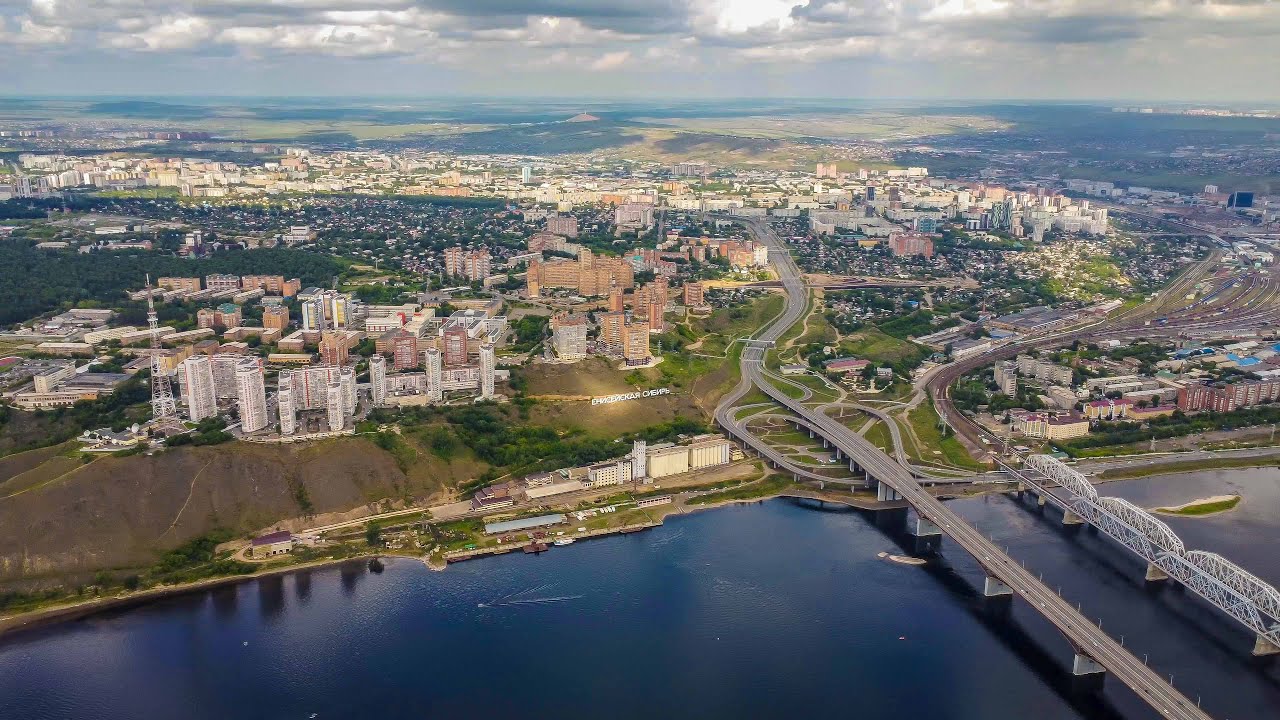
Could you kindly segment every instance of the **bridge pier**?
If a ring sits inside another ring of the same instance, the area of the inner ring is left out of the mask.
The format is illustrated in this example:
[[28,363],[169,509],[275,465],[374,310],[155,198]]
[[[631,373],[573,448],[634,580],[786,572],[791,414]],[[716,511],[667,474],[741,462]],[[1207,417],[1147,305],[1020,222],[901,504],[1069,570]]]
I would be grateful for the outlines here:
[[913,532],[915,539],[915,554],[935,553],[940,549],[942,536],[940,528],[933,522],[923,517],[918,517]]
[[1081,652],[1075,652],[1073,659],[1072,674],[1078,676],[1092,675],[1105,673],[1105,669],[1093,659],[1087,655]]
[[990,576],[986,576],[984,580],[983,595],[988,598],[1013,596],[1013,590],[1005,583],[997,578]]
[[1148,562],[1145,574],[1145,580],[1148,582],[1159,582],[1169,579],[1169,575],[1160,567],[1152,562]]
[[1258,635],[1255,642],[1255,645],[1252,651],[1252,655],[1260,657],[1280,654],[1280,645],[1278,645],[1265,636]]
[[901,500],[902,496],[890,486],[885,483],[876,481],[877,497],[877,501],[884,502]]
[[1084,524],[1085,520],[1076,513],[1069,509],[1065,509],[1062,521],[1064,525],[1071,526]]

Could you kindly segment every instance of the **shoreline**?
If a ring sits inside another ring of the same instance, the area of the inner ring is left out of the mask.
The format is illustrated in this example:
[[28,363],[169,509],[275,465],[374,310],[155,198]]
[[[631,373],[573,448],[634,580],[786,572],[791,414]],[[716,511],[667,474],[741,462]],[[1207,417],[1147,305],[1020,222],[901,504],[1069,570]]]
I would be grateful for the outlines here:
[[[441,572],[447,569],[451,559],[444,558],[443,566],[433,563],[429,555],[388,552],[372,552],[341,558],[317,560],[274,568],[250,574],[210,578],[185,584],[156,587],[116,596],[95,598],[30,610],[17,614],[0,617],[0,642],[27,632],[80,619],[111,610],[128,609],[166,598],[197,593],[223,586],[240,584],[262,578],[356,562],[367,562],[374,558],[401,558],[422,562],[429,570]],[[860,501],[856,498],[823,498],[817,493],[807,494],[796,492],[796,488],[787,488],[773,494],[756,498],[726,500],[716,503],[689,508],[672,505],[653,521],[604,529],[581,539],[592,539],[642,531],[663,525],[668,515],[689,515],[734,505],[756,503],[779,498],[805,499],[841,504],[860,510],[874,510],[881,504]],[[500,549],[488,548],[456,557],[455,562],[463,562],[488,556],[506,554],[521,549],[519,544]]]
[[233,575],[206,579],[178,585],[161,586],[110,597],[100,597],[26,611],[0,617],[0,642],[17,635],[64,622],[72,621],[110,610],[131,608],[166,598],[196,593],[223,586],[240,584],[258,579],[352,562],[367,562],[373,558],[394,557],[418,560],[418,556],[403,555],[392,552],[383,552],[354,555],[349,557],[319,560],[279,567],[244,575]]

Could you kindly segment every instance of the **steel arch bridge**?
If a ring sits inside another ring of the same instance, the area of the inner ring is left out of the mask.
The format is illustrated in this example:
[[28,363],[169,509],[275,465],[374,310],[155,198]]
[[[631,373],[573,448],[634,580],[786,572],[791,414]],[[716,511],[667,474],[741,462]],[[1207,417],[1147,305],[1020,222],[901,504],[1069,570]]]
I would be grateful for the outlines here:
[[[1100,496],[1094,486],[1079,472],[1048,455],[1034,455],[1027,458],[1022,469],[1001,463],[1021,484],[1043,499],[1059,505],[1066,513],[1092,525],[1148,563],[1147,578],[1152,581],[1172,578],[1256,634],[1255,655],[1280,653],[1280,591],[1222,556],[1201,550],[1188,550],[1182,540],[1167,524],[1124,499]],[[1052,493],[1053,487],[1065,490],[1065,497]]]

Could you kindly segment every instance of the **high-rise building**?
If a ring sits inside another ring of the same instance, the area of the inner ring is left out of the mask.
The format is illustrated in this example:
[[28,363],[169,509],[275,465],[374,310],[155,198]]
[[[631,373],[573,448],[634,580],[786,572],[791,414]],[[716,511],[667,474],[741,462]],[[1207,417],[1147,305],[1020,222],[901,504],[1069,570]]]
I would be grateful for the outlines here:
[[335,366],[318,365],[298,368],[287,371],[282,371],[282,375],[286,373],[291,374],[295,406],[300,410],[314,410],[324,408],[327,402],[326,392],[329,382],[338,380],[340,376],[340,369]]
[[600,327],[598,342],[604,352],[611,354],[621,354],[623,347],[623,339],[625,316],[624,312],[609,312],[596,315]]
[[277,405],[281,435],[292,435],[297,429],[297,411],[295,406],[292,388],[292,376],[288,373],[281,373],[279,380],[277,399]]
[[576,218],[572,216],[566,216],[557,215],[547,218],[547,232],[571,238],[576,238],[579,232],[578,223]]
[[426,373],[427,392],[429,401],[438,402],[443,399],[443,370],[442,353],[436,348],[428,348],[425,352],[424,362]]
[[624,324],[623,339],[623,356],[629,363],[640,364],[646,362],[650,358],[649,347],[649,323],[637,322]]
[[[372,402],[375,407],[380,407],[385,403],[386,393],[386,361],[383,356],[374,354],[369,360],[369,370]],[[415,367],[417,363],[415,359]]]
[[418,367],[420,363],[419,339],[415,334],[407,332],[399,332],[392,341],[393,367],[396,372],[412,369]]
[[327,401],[326,405],[328,425],[328,429],[332,432],[342,430],[345,424],[345,418],[342,383],[335,379],[328,384],[326,394]]
[[189,420],[196,422],[217,415],[217,398],[211,361],[208,355],[199,354],[186,358],[179,367],[179,381],[184,393],[184,397],[187,407]]
[[243,357],[235,354],[214,354],[210,358],[216,397],[220,400],[235,400],[238,396],[238,387],[235,374],[236,369]]
[[586,316],[581,314],[557,313],[551,320],[553,345],[557,356],[563,360],[581,360],[587,356],[587,337],[588,325]]
[[521,182],[526,185],[532,183],[533,172],[532,167],[526,165],[521,168]]
[[324,332],[318,347],[322,363],[327,365],[342,366],[346,364],[348,359],[348,348],[345,334],[333,332]]
[[343,367],[340,371],[339,381],[342,389],[343,411],[348,415],[354,415],[357,404],[357,399],[355,367]]
[[244,360],[237,366],[236,373],[238,392],[238,404],[242,431],[246,433],[256,432],[268,426],[268,419],[263,372],[262,368],[257,359],[250,358]]
[[441,337],[444,365],[449,366],[465,365],[467,359],[467,343],[468,337],[466,329],[462,327],[451,327],[443,330]]
[[665,328],[664,318],[666,305],[668,298],[668,287],[666,279],[660,277],[650,284],[648,298],[649,306],[647,316],[650,329],[655,332],[662,332]]
[[493,399],[494,394],[496,363],[494,345],[489,342],[483,342],[480,347],[479,357],[480,373],[480,400]]
[[330,326],[336,329],[342,329],[347,327],[350,321],[350,296],[342,293],[329,292],[326,296],[326,307]]
[[325,308],[325,301],[323,295],[317,295],[306,300],[301,303],[301,329],[305,332],[321,332],[327,328]]
[[609,312],[625,312],[625,307],[624,292],[620,286],[615,283],[611,285],[609,296],[608,305]]
[[445,248],[443,255],[443,271],[445,276],[452,277],[460,277],[464,275],[465,271],[465,258],[466,252],[463,247],[459,246]]
[[688,282],[683,286],[684,304],[687,307],[701,307],[705,305],[705,286],[699,282]]

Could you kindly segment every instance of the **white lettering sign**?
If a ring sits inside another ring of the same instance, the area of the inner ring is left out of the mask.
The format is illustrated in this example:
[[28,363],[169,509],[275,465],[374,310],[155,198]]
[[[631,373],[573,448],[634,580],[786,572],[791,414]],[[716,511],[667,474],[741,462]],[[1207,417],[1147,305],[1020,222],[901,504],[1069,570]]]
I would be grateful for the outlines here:
[[607,396],[593,397],[591,401],[591,405],[598,405],[609,404],[624,401],[669,394],[670,390],[667,388],[662,388]]

